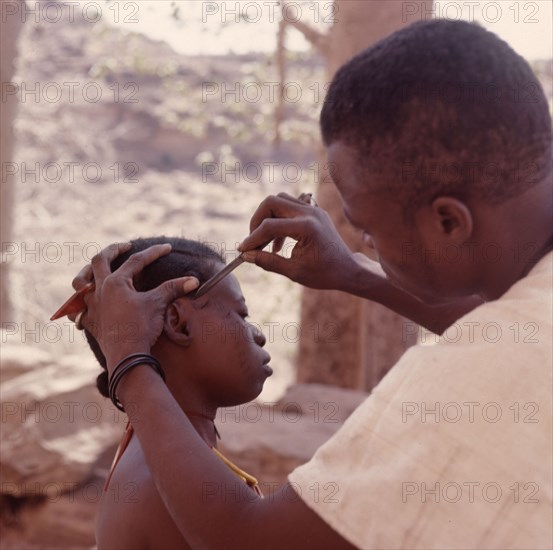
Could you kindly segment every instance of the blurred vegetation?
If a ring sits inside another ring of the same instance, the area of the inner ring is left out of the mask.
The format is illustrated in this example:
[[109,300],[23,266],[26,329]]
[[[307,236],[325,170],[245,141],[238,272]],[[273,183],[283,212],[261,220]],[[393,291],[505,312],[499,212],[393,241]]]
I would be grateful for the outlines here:
[[[96,61],[89,70],[89,77],[104,80],[108,83],[135,81],[140,88],[140,102],[135,105],[125,105],[126,109],[147,111],[148,117],[154,117],[159,125],[169,131],[175,131],[182,135],[184,145],[190,139],[198,149],[196,169],[204,162],[239,162],[243,165],[253,161],[299,162],[303,174],[315,157],[312,147],[320,141],[318,119],[324,96],[326,74],[323,61],[310,53],[288,52],[284,115],[281,131],[282,143],[277,147],[273,145],[279,76],[272,56],[261,53],[242,55],[212,56],[184,56],[178,54],[161,42],[158,48],[143,49],[143,37],[132,33],[124,34],[105,26],[96,30],[98,42],[111,44],[112,57],[95,56]],[[316,183],[311,172],[310,184]]]

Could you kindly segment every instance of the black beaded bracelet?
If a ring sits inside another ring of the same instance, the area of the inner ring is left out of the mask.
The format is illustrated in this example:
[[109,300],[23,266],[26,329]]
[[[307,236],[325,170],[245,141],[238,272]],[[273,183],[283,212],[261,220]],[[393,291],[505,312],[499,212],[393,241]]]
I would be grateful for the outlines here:
[[116,390],[118,385],[125,374],[133,368],[140,365],[148,365],[156,371],[165,382],[165,374],[160,364],[155,357],[144,353],[135,353],[129,355],[120,361],[114,370],[109,382],[108,387],[110,399],[117,408],[124,412],[124,407],[118,399],[116,395]]

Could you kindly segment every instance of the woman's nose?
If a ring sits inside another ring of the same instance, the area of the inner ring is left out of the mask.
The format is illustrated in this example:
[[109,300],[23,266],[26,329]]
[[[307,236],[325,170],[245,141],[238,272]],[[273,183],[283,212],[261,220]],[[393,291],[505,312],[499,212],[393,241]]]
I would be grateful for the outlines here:
[[370,247],[370,248],[374,249],[374,243],[371,236],[366,232],[363,232],[363,240],[366,246]]
[[259,345],[260,347],[264,347],[266,343],[266,338],[262,331],[257,326],[253,325],[252,326],[253,335],[255,343]]
[[378,253],[375,247],[375,246],[374,242],[372,238],[368,233],[364,232],[363,233],[363,241],[368,250],[367,249],[366,255],[370,257],[371,259],[378,260]]

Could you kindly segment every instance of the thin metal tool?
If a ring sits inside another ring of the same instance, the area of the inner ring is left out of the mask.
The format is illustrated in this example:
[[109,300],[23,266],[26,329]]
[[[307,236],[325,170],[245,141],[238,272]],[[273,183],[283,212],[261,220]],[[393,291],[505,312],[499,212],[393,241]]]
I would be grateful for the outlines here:
[[209,279],[202,285],[198,289],[194,295],[193,299],[196,300],[204,295],[212,288],[235,269],[245,261],[241,253],[236,259],[231,262],[215,275]]

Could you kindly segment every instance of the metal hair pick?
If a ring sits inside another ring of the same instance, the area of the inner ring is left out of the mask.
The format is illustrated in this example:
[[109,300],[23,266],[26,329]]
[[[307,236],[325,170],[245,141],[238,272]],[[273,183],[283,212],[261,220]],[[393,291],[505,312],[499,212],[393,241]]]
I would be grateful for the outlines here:
[[236,259],[231,262],[215,275],[209,279],[204,284],[200,286],[194,295],[193,299],[196,300],[204,295],[212,288],[246,260],[240,254]]

